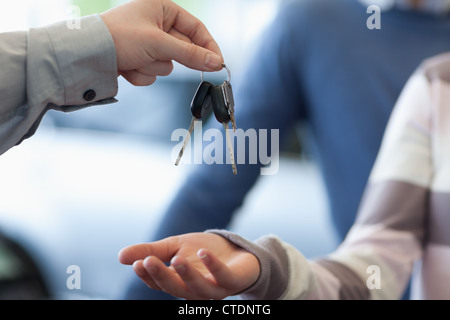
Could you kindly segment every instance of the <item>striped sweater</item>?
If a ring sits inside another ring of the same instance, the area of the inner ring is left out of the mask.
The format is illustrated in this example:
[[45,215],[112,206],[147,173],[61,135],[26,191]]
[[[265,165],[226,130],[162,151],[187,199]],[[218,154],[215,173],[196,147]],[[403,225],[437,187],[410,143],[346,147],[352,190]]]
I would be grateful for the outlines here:
[[412,275],[412,299],[450,299],[450,183],[450,52],[426,60],[409,79],[395,107],[386,130],[382,145],[362,199],[356,221],[342,244],[332,254],[309,261],[297,249],[273,236],[263,237],[255,242],[251,242],[227,231],[213,230],[256,255],[261,264],[261,275],[255,284],[243,293],[243,298],[252,299],[399,299]]

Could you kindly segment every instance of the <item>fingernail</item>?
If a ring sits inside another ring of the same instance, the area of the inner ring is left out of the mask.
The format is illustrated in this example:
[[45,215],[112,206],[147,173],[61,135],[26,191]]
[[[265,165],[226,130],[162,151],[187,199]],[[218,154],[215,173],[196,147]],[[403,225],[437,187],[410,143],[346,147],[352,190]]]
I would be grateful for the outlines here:
[[204,264],[206,264],[210,261],[209,260],[208,256],[204,250],[200,249],[197,254],[200,259],[201,259]]
[[171,263],[173,267],[174,267],[177,272],[177,273],[181,274],[185,272],[186,269],[184,264],[180,263],[176,257],[172,259]]
[[143,273],[140,271],[142,271],[138,266],[138,264],[142,262],[142,260],[138,260],[134,262],[132,266],[133,266],[133,270],[134,269],[136,274],[141,277],[142,275],[143,277]]
[[211,53],[209,53],[206,55],[205,62],[205,66],[210,69],[219,69],[222,64],[222,59],[219,55]]
[[143,263],[146,270],[151,274],[155,274],[157,272],[157,268],[155,266],[151,265],[150,260],[150,259],[148,256],[144,261]]

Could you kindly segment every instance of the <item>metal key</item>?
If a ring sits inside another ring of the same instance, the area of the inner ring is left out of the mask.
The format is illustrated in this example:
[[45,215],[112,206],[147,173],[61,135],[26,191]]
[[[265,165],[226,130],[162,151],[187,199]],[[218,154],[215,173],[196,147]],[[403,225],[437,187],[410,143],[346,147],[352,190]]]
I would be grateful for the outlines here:
[[206,81],[202,81],[194,95],[191,105],[190,109],[193,117],[182,147],[176,160],[175,165],[178,166],[188,142],[190,141],[190,137],[194,129],[195,123],[198,120],[207,117],[211,113],[212,109],[212,103],[210,93],[209,95],[210,90],[214,85],[211,83]]
[[229,131],[229,127],[228,123],[234,118],[234,113],[231,117],[230,102],[230,92],[228,89],[227,80],[222,85],[218,85],[211,88],[210,92],[214,114],[218,122],[222,123],[225,131],[226,137],[226,141],[228,148],[233,171],[234,174],[237,174],[237,170],[234,158],[234,153],[233,148],[231,143],[231,139]]
[[232,87],[231,84],[231,73],[230,71],[225,64],[222,64],[223,68],[225,68],[228,74],[228,80],[224,81],[221,86],[222,94],[223,94],[223,98],[229,113],[232,124],[233,130],[236,131],[236,125],[234,113],[234,109],[235,105]]
[[224,101],[228,110],[233,129],[235,132],[236,130],[236,125],[234,113],[234,105],[235,107],[233,93],[231,84],[229,81],[225,81],[221,86]]

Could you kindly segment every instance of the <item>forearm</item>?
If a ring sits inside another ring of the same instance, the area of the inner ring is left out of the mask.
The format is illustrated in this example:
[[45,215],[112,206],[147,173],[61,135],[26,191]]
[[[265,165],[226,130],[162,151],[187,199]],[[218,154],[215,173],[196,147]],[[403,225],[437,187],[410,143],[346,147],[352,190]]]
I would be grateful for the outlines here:
[[[418,241],[407,232],[398,232],[368,227],[364,232],[354,229],[351,235],[340,249],[329,256],[315,260],[307,260],[297,249],[275,237],[271,236],[264,237],[254,242],[248,241],[233,233],[222,230],[208,230],[224,237],[236,245],[248,251],[256,256],[260,264],[261,271],[258,280],[250,287],[244,291],[239,293],[242,298],[252,300],[268,300],[283,299],[287,300],[310,299],[332,300],[337,299],[345,300],[388,299],[398,299],[401,295],[408,280],[413,263],[420,253]],[[373,266],[377,267],[383,273],[379,275],[373,274]]]
[[69,29],[65,21],[44,27],[31,29],[27,32],[16,32],[0,34],[0,64],[2,68],[0,75],[0,96],[2,100],[0,107],[0,155],[34,133],[42,117],[48,109],[54,109],[68,112],[95,104],[109,103],[115,101],[113,97],[117,94],[117,66],[114,43],[108,30],[99,16],[90,16],[81,19],[80,29]]

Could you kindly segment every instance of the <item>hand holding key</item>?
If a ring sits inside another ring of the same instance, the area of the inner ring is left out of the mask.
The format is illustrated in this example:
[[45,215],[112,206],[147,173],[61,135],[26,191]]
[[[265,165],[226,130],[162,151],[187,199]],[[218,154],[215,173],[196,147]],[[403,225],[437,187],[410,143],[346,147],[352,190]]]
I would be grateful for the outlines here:
[[110,31],[116,50],[118,73],[134,85],[148,85],[153,83],[157,76],[164,76],[170,74],[173,69],[172,61],[176,61],[192,69],[210,71],[220,70],[223,58],[219,47],[203,23],[174,2],[169,0],[134,0],[125,3],[108,11],[101,13],[101,17]]
[[213,110],[217,121],[223,124],[226,136],[226,141],[234,174],[237,174],[237,170],[234,158],[234,154],[229,131],[228,124],[231,120],[234,132],[236,130],[236,126],[234,114],[234,100],[231,83],[231,73],[224,63],[223,66],[228,71],[228,79],[219,85],[214,85],[211,83],[203,80],[203,71],[201,78],[202,82],[198,88],[191,103],[191,113],[193,116],[189,130],[175,164],[178,165],[180,161],[195,125],[195,121],[205,117]]

